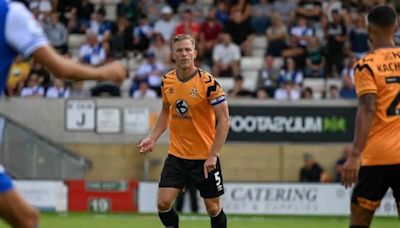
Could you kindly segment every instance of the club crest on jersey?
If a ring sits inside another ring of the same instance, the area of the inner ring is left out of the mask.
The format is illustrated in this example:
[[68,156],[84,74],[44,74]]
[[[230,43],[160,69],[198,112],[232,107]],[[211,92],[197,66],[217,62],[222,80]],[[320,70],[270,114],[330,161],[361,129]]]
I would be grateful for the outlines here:
[[175,108],[176,112],[183,116],[184,115],[188,112],[189,108],[187,102],[185,100],[179,99],[181,100],[177,100],[175,104]]
[[193,98],[197,97],[197,90],[194,86],[194,89],[193,87],[190,93],[192,98],[193,96]]

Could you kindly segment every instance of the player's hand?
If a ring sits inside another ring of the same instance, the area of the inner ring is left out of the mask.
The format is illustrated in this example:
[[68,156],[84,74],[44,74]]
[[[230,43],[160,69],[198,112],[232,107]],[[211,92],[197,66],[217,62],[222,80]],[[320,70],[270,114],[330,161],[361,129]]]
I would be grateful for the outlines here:
[[208,179],[208,173],[209,173],[216,169],[217,160],[218,156],[216,155],[209,155],[206,161],[205,162],[203,167],[204,173],[205,178]]
[[146,139],[142,140],[140,144],[139,143],[138,148],[140,148],[139,152],[141,153],[139,154],[146,154],[152,152],[154,148],[155,144],[155,140],[153,138],[147,137]]
[[357,180],[358,173],[360,165],[361,155],[350,155],[343,166],[341,176],[341,181],[345,188],[351,187]]
[[123,80],[127,78],[127,76],[128,72],[125,66],[120,63],[115,61],[115,62],[110,63],[103,66],[99,68],[100,72],[100,76],[101,80],[106,81],[113,81],[117,83],[121,83]]

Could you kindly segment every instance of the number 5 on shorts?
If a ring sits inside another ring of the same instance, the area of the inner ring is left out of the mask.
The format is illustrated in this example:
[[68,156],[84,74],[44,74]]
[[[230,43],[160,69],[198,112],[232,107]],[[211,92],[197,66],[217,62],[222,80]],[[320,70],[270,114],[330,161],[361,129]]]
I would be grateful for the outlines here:
[[220,172],[218,170],[215,174],[214,172],[214,176],[216,183],[217,190],[220,191],[224,188],[223,187],[221,184],[222,181],[220,176]]

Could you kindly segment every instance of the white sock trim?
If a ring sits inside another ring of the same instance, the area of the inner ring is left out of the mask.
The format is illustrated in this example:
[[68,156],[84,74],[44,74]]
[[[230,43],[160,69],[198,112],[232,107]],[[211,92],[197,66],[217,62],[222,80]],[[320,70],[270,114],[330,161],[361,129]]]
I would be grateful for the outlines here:
[[159,213],[166,213],[170,212],[173,208],[172,206],[170,209],[163,211],[158,210]]

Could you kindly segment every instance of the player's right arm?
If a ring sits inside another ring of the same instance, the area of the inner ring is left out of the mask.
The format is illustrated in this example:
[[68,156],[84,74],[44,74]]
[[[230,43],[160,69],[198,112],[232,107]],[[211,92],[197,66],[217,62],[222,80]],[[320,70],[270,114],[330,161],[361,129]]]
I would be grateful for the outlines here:
[[141,149],[138,151],[142,154],[144,154],[152,152],[156,143],[158,139],[167,128],[168,126],[169,112],[170,106],[167,102],[163,102],[162,108],[157,120],[155,126],[147,137],[146,139],[142,140],[140,144],[137,146]]
[[124,79],[127,73],[123,65],[117,63],[113,63],[109,65],[98,68],[79,64],[69,59],[64,58],[60,55],[50,46],[41,26],[31,13],[22,3],[16,2],[9,2],[9,11],[6,18],[5,29],[5,38],[8,44],[15,50],[20,53],[25,57],[32,55],[47,68],[57,77],[78,80],[107,80],[120,81]]

